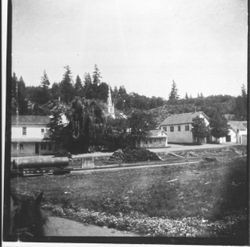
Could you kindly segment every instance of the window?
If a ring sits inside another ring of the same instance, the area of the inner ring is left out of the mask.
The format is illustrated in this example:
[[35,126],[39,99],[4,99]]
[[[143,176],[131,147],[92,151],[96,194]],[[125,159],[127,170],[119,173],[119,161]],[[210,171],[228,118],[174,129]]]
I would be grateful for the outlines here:
[[181,131],[181,126],[179,124],[178,129],[178,131]]
[[51,151],[52,150],[52,146],[50,142],[48,145],[48,149]]
[[26,135],[27,133],[27,127],[23,127],[22,130],[22,135]]
[[189,131],[189,125],[185,125],[185,131]]
[[174,126],[170,126],[170,132],[174,132]]
[[41,150],[46,150],[46,143],[41,143]]
[[165,131],[167,131],[167,126],[164,126],[163,129]]
[[44,134],[45,131],[43,127],[41,130],[42,135],[43,134]]
[[20,150],[23,150],[24,148],[23,144],[20,144]]

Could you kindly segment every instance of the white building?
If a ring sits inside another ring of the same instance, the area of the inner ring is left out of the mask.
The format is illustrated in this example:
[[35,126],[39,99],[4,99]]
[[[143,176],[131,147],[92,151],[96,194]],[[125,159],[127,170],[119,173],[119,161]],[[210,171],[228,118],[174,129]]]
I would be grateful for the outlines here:
[[11,156],[24,156],[33,155],[48,154],[52,154],[54,148],[53,144],[48,138],[48,123],[50,122],[50,118],[48,116],[28,115],[22,115],[18,116],[12,116],[11,129]]
[[147,136],[137,144],[138,147],[145,148],[156,148],[167,147],[168,145],[168,141],[167,134],[164,130],[158,129],[154,129],[156,130],[151,130],[147,132]]
[[[192,125],[193,119],[197,117],[205,119],[204,120],[207,127],[209,124],[209,119],[204,113],[200,111],[201,112],[196,112],[177,114],[171,115],[164,120],[160,125],[161,129],[167,132],[168,139],[168,143],[193,143],[195,142],[192,131]],[[206,138],[205,140],[204,138],[204,142],[207,142]]]
[[235,143],[242,144],[246,145],[247,143],[247,121],[228,121],[229,128],[229,132],[226,138],[226,142],[230,142]]

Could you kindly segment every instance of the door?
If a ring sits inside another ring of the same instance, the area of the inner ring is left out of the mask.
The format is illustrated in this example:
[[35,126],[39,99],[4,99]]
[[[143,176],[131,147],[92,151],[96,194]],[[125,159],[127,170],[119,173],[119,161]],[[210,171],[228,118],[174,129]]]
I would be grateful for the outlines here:
[[39,154],[39,143],[35,143],[35,154]]
[[231,137],[232,136],[228,135],[226,137],[226,142],[231,142]]

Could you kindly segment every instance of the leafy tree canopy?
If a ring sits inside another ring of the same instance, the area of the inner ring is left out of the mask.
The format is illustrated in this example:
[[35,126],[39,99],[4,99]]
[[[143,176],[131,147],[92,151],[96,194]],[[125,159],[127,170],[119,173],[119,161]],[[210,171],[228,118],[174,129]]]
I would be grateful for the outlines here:
[[203,142],[204,138],[208,137],[209,131],[209,129],[205,122],[206,121],[202,118],[197,117],[193,119],[192,126],[192,130],[191,130],[196,143],[199,144],[201,144]]

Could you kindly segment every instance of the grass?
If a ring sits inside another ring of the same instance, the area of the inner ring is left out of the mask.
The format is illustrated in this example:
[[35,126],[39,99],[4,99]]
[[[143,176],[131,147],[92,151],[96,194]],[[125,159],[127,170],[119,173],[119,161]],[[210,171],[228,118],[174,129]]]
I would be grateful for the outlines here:
[[[76,210],[85,209],[90,211],[102,213],[116,217],[136,215],[139,217],[163,219],[182,220],[189,217],[202,220],[207,220],[210,222],[227,219],[227,222],[232,222],[235,216],[243,215],[245,217],[248,204],[247,199],[247,181],[246,158],[239,158],[227,160],[224,156],[223,159],[215,162],[202,162],[198,164],[163,167],[159,168],[152,168],[99,172],[77,175],[50,176],[15,178],[11,180],[11,187],[19,192],[36,193],[39,191],[44,191],[45,199],[45,203],[52,205],[58,205],[64,208],[73,208]],[[246,229],[241,226],[242,222],[237,222],[237,226],[225,229],[220,234],[225,234],[230,235],[235,232],[242,232],[246,234]]]

